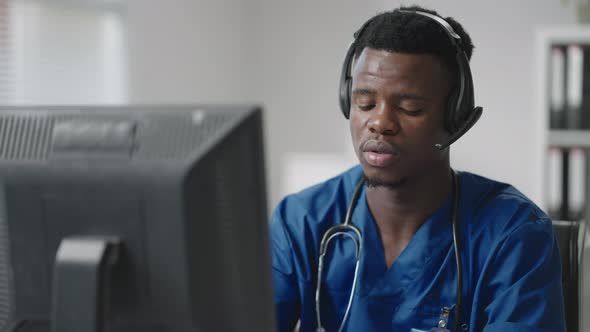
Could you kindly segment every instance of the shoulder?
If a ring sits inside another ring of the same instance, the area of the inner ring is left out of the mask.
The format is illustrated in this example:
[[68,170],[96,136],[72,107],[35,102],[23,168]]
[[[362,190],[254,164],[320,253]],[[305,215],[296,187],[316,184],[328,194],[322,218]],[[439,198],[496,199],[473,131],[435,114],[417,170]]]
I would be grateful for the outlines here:
[[[461,173],[460,177],[461,183],[460,219],[462,224],[465,244],[474,265],[481,269],[490,268],[495,265],[502,252],[520,257],[513,260],[506,260],[515,265],[524,266],[535,259],[545,259],[553,255],[554,239],[552,221],[536,204],[511,185],[492,180],[470,173]],[[525,246],[532,250],[528,255],[520,255],[521,251],[516,249]]]
[[361,166],[356,166],[341,174],[297,193],[288,195],[277,205],[272,214],[270,226],[270,237],[273,267],[284,274],[293,274],[295,267],[304,280],[308,280],[314,275],[311,257],[316,257],[319,243],[324,230],[343,221],[349,201],[356,186],[362,175]]
[[305,220],[306,223],[312,223],[329,222],[329,219],[333,219],[334,212],[342,209],[346,209],[347,204],[356,186],[362,175],[362,169],[358,165],[340,174],[323,182],[307,188],[299,192],[288,195],[277,205],[273,212],[272,218],[272,222],[275,223],[280,220],[288,227],[296,226]]
[[495,234],[499,235],[513,232],[528,224],[542,225],[541,227],[551,232],[551,220],[538,206],[522,193],[511,185],[493,180],[474,174],[466,172],[460,172],[461,213],[472,231],[486,231],[488,235]]

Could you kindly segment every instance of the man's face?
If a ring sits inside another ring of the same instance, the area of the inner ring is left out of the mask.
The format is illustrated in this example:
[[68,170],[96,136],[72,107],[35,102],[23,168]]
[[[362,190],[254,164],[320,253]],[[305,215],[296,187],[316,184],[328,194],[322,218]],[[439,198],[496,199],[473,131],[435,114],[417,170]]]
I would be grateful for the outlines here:
[[449,135],[444,129],[444,111],[450,88],[450,74],[442,62],[432,55],[400,53],[365,48],[354,65],[352,76],[352,91],[350,117],[350,126],[353,144],[366,176],[371,182],[395,187],[439,167],[443,167],[448,161],[448,151],[437,151],[434,145],[443,142]]

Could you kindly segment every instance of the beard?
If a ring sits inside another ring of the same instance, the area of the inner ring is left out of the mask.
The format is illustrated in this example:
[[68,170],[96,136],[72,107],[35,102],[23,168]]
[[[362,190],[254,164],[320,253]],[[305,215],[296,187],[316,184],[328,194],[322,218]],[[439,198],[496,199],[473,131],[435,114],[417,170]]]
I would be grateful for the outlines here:
[[364,174],[363,173],[364,180],[367,187],[368,188],[376,188],[380,187],[392,190],[398,189],[402,187],[406,184],[407,180],[405,177],[398,180],[392,181],[386,181],[381,179],[368,177]]

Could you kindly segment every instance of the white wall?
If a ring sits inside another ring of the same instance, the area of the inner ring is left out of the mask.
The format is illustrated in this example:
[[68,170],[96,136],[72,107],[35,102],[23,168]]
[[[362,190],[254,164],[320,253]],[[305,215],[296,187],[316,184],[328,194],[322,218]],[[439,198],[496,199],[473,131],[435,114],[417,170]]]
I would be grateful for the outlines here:
[[[334,174],[355,163],[348,133],[348,124],[339,113],[337,98],[338,79],[343,55],[353,33],[372,14],[398,6],[401,1],[313,0],[288,1],[284,0],[167,0],[128,0],[130,55],[130,96],[132,102],[262,102],[266,108],[266,137],[270,198],[273,207],[284,194],[330,173]],[[558,0],[483,1],[455,0],[443,1],[411,1],[435,9],[443,15],[452,16],[460,21],[473,38],[476,48],[472,62],[477,104],[484,106],[484,115],[478,125],[452,148],[453,163],[457,168],[471,171],[512,183],[537,201],[543,198],[538,171],[539,163],[533,152],[535,144],[533,120],[537,111],[533,109],[534,30],[537,26],[575,23],[574,9]],[[315,175],[309,169],[315,162],[330,162],[331,168],[318,169]]]
[[249,92],[246,82],[251,65],[247,61],[244,55],[252,38],[248,33],[248,4],[246,0],[127,0],[127,19],[129,30],[130,101],[134,103],[233,103],[249,101],[256,101]]

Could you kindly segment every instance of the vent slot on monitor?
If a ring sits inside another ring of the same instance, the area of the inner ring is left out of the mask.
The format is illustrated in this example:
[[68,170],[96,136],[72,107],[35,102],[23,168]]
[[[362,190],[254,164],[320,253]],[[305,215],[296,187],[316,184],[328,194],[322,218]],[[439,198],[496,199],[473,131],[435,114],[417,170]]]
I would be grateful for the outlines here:
[[33,115],[0,115],[0,158],[6,160],[41,160],[47,158],[51,140],[51,135],[54,123],[54,119],[45,116]]
[[237,114],[208,112],[196,110],[175,118],[161,116],[153,118],[143,124],[145,127],[138,131],[138,142],[140,142],[136,153],[136,157],[142,159],[181,159],[185,158],[192,152],[198,152],[207,145],[205,142],[216,141],[218,136],[224,133],[230,128],[240,121],[242,115]]

